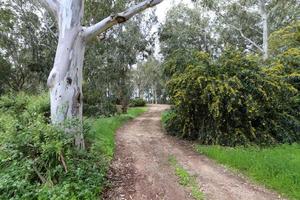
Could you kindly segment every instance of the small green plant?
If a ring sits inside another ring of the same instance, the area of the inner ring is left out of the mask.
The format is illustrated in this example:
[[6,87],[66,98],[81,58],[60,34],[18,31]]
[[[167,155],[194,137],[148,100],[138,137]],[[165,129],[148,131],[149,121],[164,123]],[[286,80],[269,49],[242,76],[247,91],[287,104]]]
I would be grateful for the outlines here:
[[183,167],[179,165],[175,157],[176,156],[171,155],[168,159],[170,164],[175,168],[175,173],[176,175],[179,179],[179,183],[184,186],[190,189],[192,196],[197,200],[202,200],[204,199],[204,195],[200,190],[195,177],[191,176]]

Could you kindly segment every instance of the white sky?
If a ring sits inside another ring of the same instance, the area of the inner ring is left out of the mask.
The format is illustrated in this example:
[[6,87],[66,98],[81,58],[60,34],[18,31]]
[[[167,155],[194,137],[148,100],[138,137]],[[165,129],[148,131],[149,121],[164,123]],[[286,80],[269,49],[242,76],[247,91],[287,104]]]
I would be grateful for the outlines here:
[[158,15],[158,19],[160,23],[163,23],[165,20],[166,15],[169,9],[175,5],[181,2],[184,3],[188,4],[192,2],[189,0],[164,0],[161,4],[157,5],[156,12],[157,17]]

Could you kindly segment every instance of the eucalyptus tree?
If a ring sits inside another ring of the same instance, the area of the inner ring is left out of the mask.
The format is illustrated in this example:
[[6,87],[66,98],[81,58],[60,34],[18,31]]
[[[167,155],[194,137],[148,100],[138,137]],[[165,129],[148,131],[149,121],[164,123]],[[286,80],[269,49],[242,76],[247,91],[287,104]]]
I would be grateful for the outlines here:
[[149,56],[146,61],[140,62],[138,63],[136,68],[132,72],[132,80],[136,88],[137,92],[139,98],[145,98],[149,102],[156,104],[161,101],[161,99],[164,94],[165,85],[165,81],[163,75],[163,69],[160,62],[153,56]]
[[161,53],[166,56],[172,53],[172,51],[179,49],[196,49],[208,52],[212,52],[216,45],[215,41],[212,36],[213,28],[210,23],[210,19],[208,15],[206,15],[204,8],[200,6],[190,7],[185,4],[181,3],[173,8],[167,13],[166,22],[162,26],[160,30]]
[[226,46],[226,43],[236,44],[248,50],[261,53],[264,60],[268,59],[269,55],[269,35],[274,31],[285,26],[298,18],[300,13],[300,2],[297,0],[239,0],[222,1],[210,0],[200,0],[199,2],[203,4],[216,14],[217,25],[220,33],[220,38]]
[[[121,104],[123,112],[126,112],[128,107],[129,99],[132,93],[132,83],[130,78],[132,67],[137,61],[147,56],[152,51],[153,39],[151,36],[151,28],[155,22],[152,17],[149,20],[149,14],[137,16],[123,26],[117,26],[99,37],[100,42],[95,42],[90,45],[89,46],[86,53],[85,66],[84,72],[87,78],[84,85],[85,95],[85,103],[94,104],[91,100],[92,100],[100,107],[103,105],[107,105],[111,102]],[[88,107],[88,105],[84,105],[84,107]]]
[[6,66],[7,71],[3,77],[3,83],[6,89],[6,90],[17,91],[26,90],[33,91],[40,86],[43,87],[46,78],[44,74],[50,71],[50,64],[53,60],[48,58],[53,55],[54,51],[55,40],[50,43],[49,41],[54,38],[51,33],[45,26],[44,23],[39,15],[40,11],[38,9],[33,3],[32,1],[18,0],[13,0],[1,3],[0,12],[0,56],[8,64],[1,66],[2,70]]
[[[67,119],[75,119],[82,120],[83,96],[82,92],[83,70],[83,65],[85,49],[87,41],[106,31],[115,25],[125,22],[141,11],[154,6],[162,2],[164,0],[147,0],[132,6],[123,12],[113,14],[92,25],[86,27],[81,24],[84,16],[84,0],[40,0],[43,5],[50,11],[57,21],[59,35],[58,44],[53,69],[52,69],[48,78],[47,84],[50,89],[51,115],[52,123],[59,124],[63,122]],[[80,148],[84,148],[84,143],[82,133],[76,135],[75,140],[75,145]],[[72,127],[69,131],[73,132],[78,128]]]
[[137,19],[132,23],[128,23],[120,32],[114,43],[115,51],[115,58],[111,64],[116,68],[116,73],[117,77],[116,84],[116,88],[117,96],[122,106],[122,112],[127,114],[127,108],[129,103],[129,99],[132,93],[132,85],[130,79],[130,71],[132,70],[132,66],[136,63],[138,58],[142,58],[146,52],[145,52],[149,44],[149,42],[142,33],[140,29],[141,29],[141,19]]

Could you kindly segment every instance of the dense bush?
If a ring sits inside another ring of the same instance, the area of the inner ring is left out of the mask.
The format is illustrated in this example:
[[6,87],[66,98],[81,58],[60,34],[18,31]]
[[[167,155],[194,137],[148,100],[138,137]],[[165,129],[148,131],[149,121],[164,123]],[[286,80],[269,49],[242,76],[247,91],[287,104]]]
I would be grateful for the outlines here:
[[299,48],[300,44],[300,20],[296,21],[295,21],[289,25],[271,33],[269,39],[269,45],[270,53],[274,56],[276,56],[292,48]]
[[276,76],[272,76],[265,72],[258,62],[257,58],[253,56],[247,56],[242,53],[234,51],[227,51],[214,63],[207,54],[201,52],[194,54],[194,58],[185,58],[195,60],[185,67],[183,73],[175,73],[167,85],[171,99],[174,104],[174,108],[170,113],[165,116],[166,128],[168,132],[187,138],[197,139],[204,144],[218,144],[234,146],[235,145],[253,143],[265,145],[281,142],[289,142],[300,141],[300,132],[299,119],[297,119],[296,114],[291,105],[295,103],[293,99],[299,93],[297,89],[287,82]]
[[91,117],[91,116],[95,117],[104,116],[110,116],[114,115],[117,111],[117,109],[113,99],[107,98],[103,98],[104,95],[102,93],[94,91],[87,91],[85,94],[84,98],[84,102],[83,111],[84,116]]
[[131,99],[129,105],[131,107],[142,107],[146,105],[146,101],[140,98],[135,98],[137,99]]
[[[20,94],[18,95],[1,96],[0,101],[0,199],[28,199],[32,200],[37,199],[98,199],[103,184],[105,171],[107,168],[107,159],[95,148],[93,143],[90,144],[88,151],[81,151],[73,147],[73,138],[59,130],[49,124],[49,99],[47,95],[37,96],[31,96]],[[85,132],[88,132],[88,126],[85,126]]]

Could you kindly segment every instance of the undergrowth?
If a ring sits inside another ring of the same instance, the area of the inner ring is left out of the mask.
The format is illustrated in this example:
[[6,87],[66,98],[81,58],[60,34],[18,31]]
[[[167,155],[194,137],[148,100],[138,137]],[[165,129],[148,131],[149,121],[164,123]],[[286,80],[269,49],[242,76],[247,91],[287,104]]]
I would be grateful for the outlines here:
[[33,200],[37,199],[41,200],[52,199],[54,200],[99,199],[102,190],[106,182],[105,177],[111,159],[113,155],[115,130],[128,120],[136,116],[145,111],[145,108],[134,108],[129,110],[129,114],[117,116],[109,118],[93,119],[87,119],[84,123],[84,132],[88,148],[84,151],[74,147],[74,138],[49,124],[49,98],[47,94],[36,96],[32,96],[21,93],[17,95],[9,95],[0,97],[0,199],[23,200]]

